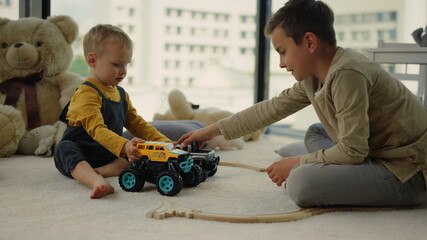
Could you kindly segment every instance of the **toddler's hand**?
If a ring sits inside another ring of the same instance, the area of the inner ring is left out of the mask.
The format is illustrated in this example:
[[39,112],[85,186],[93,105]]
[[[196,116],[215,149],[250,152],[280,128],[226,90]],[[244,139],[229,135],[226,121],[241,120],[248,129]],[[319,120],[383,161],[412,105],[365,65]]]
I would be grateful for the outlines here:
[[145,140],[138,138],[133,138],[132,140],[128,141],[127,141],[122,150],[122,153],[125,153],[128,158],[129,161],[131,162],[139,160],[142,156],[137,149],[136,146],[137,143],[141,143],[145,142]]

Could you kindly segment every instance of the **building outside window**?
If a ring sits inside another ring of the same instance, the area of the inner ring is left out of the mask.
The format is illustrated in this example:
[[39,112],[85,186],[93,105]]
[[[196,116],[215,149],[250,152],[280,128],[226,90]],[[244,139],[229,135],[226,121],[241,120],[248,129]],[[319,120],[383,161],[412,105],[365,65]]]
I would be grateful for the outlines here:
[[[107,23],[119,26],[130,35],[135,44],[133,62],[128,68],[128,75],[123,85],[128,91],[139,112],[149,121],[156,112],[164,112],[169,107],[161,104],[172,89],[179,88],[184,92],[189,100],[204,107],[217,107],[234,112],[241,110],[253,104],[255,56],[256,8],[256,0],[125,0],[63,0],[51,2],[51,15],[69,14],[78,24],[80,35],[73,45],[75,62],[84,62],[82,47],[82,38],[89,28],[99,23]],[[423,27],[427,21],[426,3],[420,7],[418,0],[360,0],[356,2],[349,0],[323,0],[335,11],[335,27],[339,47],[350,47],[362,52],[367,49],[376,47],[379,39],[391,42],[413,42],[410,35],[415,28]],[[284,89],[292,86],[295,82],[292,76],[284,70],[279,68],[278,54],[272,49],[270,56],[270,72],[269,97],[276,96]],[[17,20],[19,12],[19,0],[0,0],[1,16]],[[317,121],[313,114],[304,111],[300,114],[291,117],[283,121],[299,129],[304,129],[309,123],[306,119]],[[73,64],[72,70],[87,77],[87,69],[84,64]],[[284,4],[284,0],[272,0],[273,13]]]

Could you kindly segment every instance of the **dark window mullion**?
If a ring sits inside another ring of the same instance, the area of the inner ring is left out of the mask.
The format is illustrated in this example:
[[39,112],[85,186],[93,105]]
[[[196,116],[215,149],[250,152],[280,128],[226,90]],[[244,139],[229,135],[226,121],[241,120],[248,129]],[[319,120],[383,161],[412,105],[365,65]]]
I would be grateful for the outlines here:
[[29,17],[37,17],[46,19],[50,14],[50,9],[51,7],[50,0],[19,0],[19,16],[20,18]]
[[256,103],[264,100],[268,98],[269,84],[269,74],[270,44],[268,40],[264,34],[264,28],[268,20],[271,16],[271,0],[257,0],[256,34],[256,42],[255,71],[254,78],[255,76],[254,85],[254,102]]

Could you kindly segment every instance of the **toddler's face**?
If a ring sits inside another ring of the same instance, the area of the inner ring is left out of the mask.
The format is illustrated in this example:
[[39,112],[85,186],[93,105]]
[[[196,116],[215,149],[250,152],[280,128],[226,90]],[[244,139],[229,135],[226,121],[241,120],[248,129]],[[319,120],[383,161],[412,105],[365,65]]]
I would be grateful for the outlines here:
[[93,65],[93,72],[90,77],[105,85],[110,86],[115,86],[119,84],[125,77],[127,72],[127,64],[131,61],[132,57],[132,50],[122,44],[118,42],[111,41],[106,43],[103,47],[102,53],[95,56],[95,61]]

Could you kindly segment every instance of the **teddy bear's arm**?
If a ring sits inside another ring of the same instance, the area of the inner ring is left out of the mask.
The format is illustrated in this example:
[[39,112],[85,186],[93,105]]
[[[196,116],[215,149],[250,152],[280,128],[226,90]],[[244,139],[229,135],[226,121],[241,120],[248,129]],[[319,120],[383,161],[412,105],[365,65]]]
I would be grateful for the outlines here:
[[66,73],[62,73],[55,77],[54,82],[56,82],[60,92],[60,103],[61,109],[65,107],[65,106],[70,100],[79,85],[83,83],[83,77],[75,73],[69,72],[64,72]]

